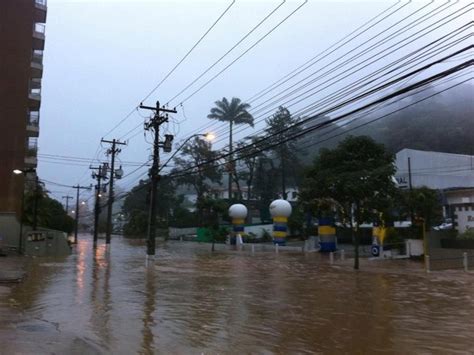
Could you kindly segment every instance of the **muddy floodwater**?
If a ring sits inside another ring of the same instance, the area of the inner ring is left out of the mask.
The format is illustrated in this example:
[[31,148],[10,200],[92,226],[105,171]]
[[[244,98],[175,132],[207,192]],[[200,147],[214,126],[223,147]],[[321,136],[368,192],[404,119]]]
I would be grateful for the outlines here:
[[419,263],[408,261],[363,263],[360,271],[356,272],[346,265],[330,266],[326,257],[315,253],[232,252],[223,250],[211,253],[209,245],[185,242],[158,243],[155,268],[144,268],[144,244],[114,237],[110,252],[101,245],[93,252],[89,236],[82,236],[73,255],[60,259],[30,259],[27,265],[28,277],[23,283],[13,286],[0,286],[0,353],[63,354],[83,354],[106,353],[122,354],[147,353],[175,354],[324,353],[470,354],[474,352],[474,274],[459,271],[424,274]]

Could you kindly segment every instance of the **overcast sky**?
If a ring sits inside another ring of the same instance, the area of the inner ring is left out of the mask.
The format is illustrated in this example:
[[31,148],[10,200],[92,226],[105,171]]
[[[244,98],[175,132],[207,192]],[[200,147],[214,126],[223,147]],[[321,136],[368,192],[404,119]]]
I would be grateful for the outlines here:
[[[184,55],[232,1],[86,1],[48,0],[39,145],[39,174],[43,179],[69,185],[80,183],[88,185],[92,182],[86,162],[65,162],[46,155],[54,155],[106,159],[104,153],[107,145],[99,146],[100,137],[130,139],[118,157],[124,162],[146,162],[150,157],[150,145],[144,138],[142,127],[130,131],[145,120],[149,113],[136,111],[116,129],[109,133],[157,84]],[[227,138],[218,124],[210,128],[198,130],[211,121],[205,118],[216,99],[238,97],[245,100],[331,45],[396,2],[392,1],[310,1],[214,81],[180,106],[181,101],[242,53],[300,5],[304,1],[287,1],[259,28],[196,84],[170,103],[171,108],[176,106],[178,111],[163,132],[174,134],[176,143],[192,134],[212,129],[220,133],[214,145],[216,149],[223,146]],[[164,104],[188,84],[230,48],[263,18],[279,5],[282,1],[237,1],[200,44],[172,75],[144,103],[152,106],[158,99]],[[369,32],[344,47],[344,51],[355,50],[366,39],[429,3],[415,1],[402,9]],[[428,36],[424,43],[472,19],[472,12]],[[118,183],[124,188],[129,188],[146,174],[146,167]],[[73,190],[49,184],[49,188],[57,198]],[[439,15],[439,19],[469,3],[461,1]],[[427,6],[421,15],[445,3],[440,1]],[[314,68],[328,66],[335,57],[329,57]],[[252,128],[237,134],[241,137],[254,133]],[[132,165],[124,165],[125,175],[136,168]],[[371,72],[369,68],[359,74]],[[388,62],[394,54],[384,60]],[[336,90],[334,85],[328,92]]]

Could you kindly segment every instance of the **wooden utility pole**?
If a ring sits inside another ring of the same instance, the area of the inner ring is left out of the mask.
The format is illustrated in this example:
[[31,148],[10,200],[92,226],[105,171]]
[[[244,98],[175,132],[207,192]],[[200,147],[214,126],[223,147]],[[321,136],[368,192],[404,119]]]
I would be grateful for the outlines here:
[[107,154],[112,156],[111,157],[110,173],[109,182],[108,200],[107,209],[107,215],[106,238],[106,245],[110,245],[112,230],[112,213],[114,198],[114,189],[113,191],[114,186],[115,168],[115,155],[119,153],[122,150],[116,147],[118,145],[126,145],[126,143],[120,141],[115,139],[111,141],[102,139],[101,142],[107,143],[111,143],[111,148],[107,150]]
[[74,238],[74,244],[77,244],[78,229],[79,213],[80,213],[79,210],[80,206],[79,199],[80,190],[83,189],[85,189],[90,190],[92,185],[89,187],[82,186],[78,185],[74,186],[71,186],[76,189],[76,204],[75,219]]
[[151,184],[150,201],[148,221],[147,244],[147,262],[152,261],[155,254],[156,222],[156,209],[157,189],[159,177],[159,162],[160,164],[159,149],[161,145],[164,148],[165,152],[171,151],[171,143],[173,139],[173,135],[165,135],[166,139],[164,143],[159,142],[159,131],[160,125],[168,121],[168,115],[162,116],[161,113],[176,113],[176,109],[167,109],[163,107],[160,107],[159,101],[156,102],[156,107],[145,106],[140,104],[139,108],[154,111],[154,115],[145,125],[145,130],[153,131],[154,135],[153,146],[153,163],[149,173]]
[[66,204],[65,209],[67,216],[69,212],[69,200],[72,199],[73,199],[73,197],[68,195],[64,196],[61,197],[64,199],[66,199]]
[[107,179],[106,173],[107,169],[107,163],[105,163],[101,166],[95,167],[90,166],[89,168],[93,170],[97,170],[97,174],[95,171],[92,173],[92,177],[97,180],[95,197],[94,218],[94,223],[93,244],[96,249],[98,238],[99,216],[101,211],[100,200],[102,188],[101,181]]

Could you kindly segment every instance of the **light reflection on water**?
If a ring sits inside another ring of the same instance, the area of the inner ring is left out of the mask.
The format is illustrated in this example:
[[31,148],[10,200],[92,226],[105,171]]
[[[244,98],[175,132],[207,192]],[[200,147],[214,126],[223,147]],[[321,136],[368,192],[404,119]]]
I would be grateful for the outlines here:
[[426,274],[409,271],[410,266],[420,267],[407,261],[399,264],[403,270],[386,272],[353,271],[348,268],[331,267],[317,254],[311,254],[233,253],[220,251],[212,254],[209,246],[189,243],[171,243],[159,245],[154,269],[144,268],[144,245],[116,237],[109,252],[102,244],[93,252],[90,239],[81,239],[74,255],[62,260],[33,259],[28,267],[29,277],[25,282],[13,288],[8,297],[15,302],[0,302],[0,314],[11,315],[0,322],[0,339],[26,338],[38,347],[28,347],[28,340],[19,343],[9,342],[10,350],[46,352],[68,350],[88,352],[141,353],[317,353],[368,353],[377,352],[400,353],[464,353],[474,351],[474,278],[472,274],[450,273]]

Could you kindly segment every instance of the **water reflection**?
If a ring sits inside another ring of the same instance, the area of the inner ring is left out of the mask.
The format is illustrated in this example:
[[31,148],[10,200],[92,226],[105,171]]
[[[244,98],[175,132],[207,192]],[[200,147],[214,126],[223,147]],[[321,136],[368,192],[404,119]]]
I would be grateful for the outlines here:
[[[23,342],[13,343],[15,352],[29,353],[28,342],[42,344],[41,352],[69,353],[78,343],[83,353],[89,353],[92,347],[106,353],[263,353],[370,353],[377,352],[400,353],[446,353],[474,351],[474,321],[473,274],[445,273],[428,275],[412,270],[419,264],[401,263],[388,272],[367,269],[356,273],[349,268],[330,267],[325,259],[316,254],[287,254],[231,252],[211,253],[208,245],[185,243],[159,244],[155,268],[144,268],[144,245],[136,241],[130,242],[115,237],[110,252],[100,243],[94,251],[90,238],[79,240],[75,254],[59,260],[33,259],[28,267],[29,276],[25,282],[12,288],[10,293],[0,296],[0,314],[10,315],[0,321],[0,342],[7,333],[9,339],[21,338]],[[32,331],[33,327],[16,327],[33,320],[53,325],[40,333]]]
[[142,321],[143,325],[142,332],[142,338],[141,349],[143,353],[148,354],[152,354],[155,348],[154,342],[154,338],[153,329],[155,325],[154,316],[156,301],[155,302],[156,294],[155,268],[148,268],[145,272],[145,300],[143,310],[143,316]]

